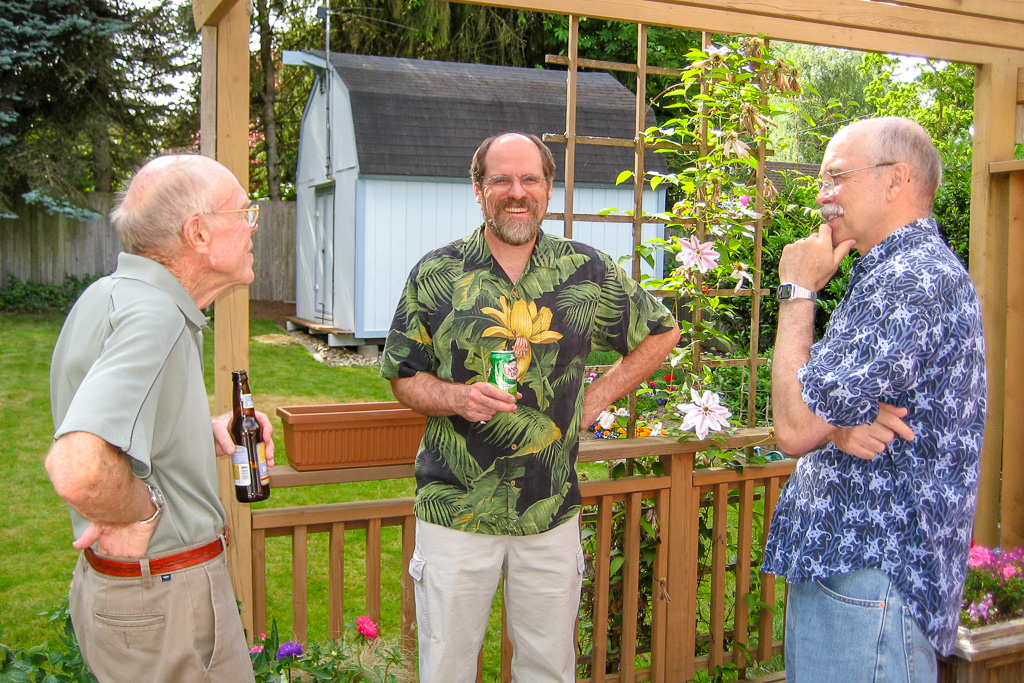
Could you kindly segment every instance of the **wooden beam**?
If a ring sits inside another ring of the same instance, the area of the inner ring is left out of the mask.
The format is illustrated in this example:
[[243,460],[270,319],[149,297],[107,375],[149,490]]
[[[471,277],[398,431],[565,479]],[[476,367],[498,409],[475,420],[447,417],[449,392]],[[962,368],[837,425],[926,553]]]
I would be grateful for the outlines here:
[[[978,543],[991,547],[999,544],[999,521],[1007,375],[1007,339],[1008,209],[1008,181],[1005,175],[993,176],[989,172],[991,162],[1007,161],[1013,159],[1017,76],[1017,68],[1003,61],[976,68],[970,239],[970,271],[979,292],[984,319],[988,381],[988,416],[985,430],[974,537]],[[1019,383],[1019,377],[1010,379]]]
[[[1021,40],[1020,36],[1007,37],[1002,35],[1009,32],[1005,24],[991,24],[1000,30],[985,36],[975,36],[982,43],[971,43],[966,35],[957,40],[934,38],[923,30],[934,23],[927,10],[914,10],[922,16],[909,28],[892,25],[886,14],[864,0],[834,0],[826,18],[809,7],[816,3],[804,2],[806,15],[792,9],[790,17],[765,14],[770,4],[755,0],[736,0],[727,6],[707,0],[701,2],[653,0],[489,0],[470,3],[562,14],[573,14],[596,18],[707,31],[723,34],[763,35],[774,39],[868,51],[941,59],[969,64],[1000,62],[1008,59],[1017,63],[1024,63],[1024,50],[1014,46]],[[875,25],[858,18],[862,12],[869,12]],[[785,4],[791,6],[798,0],[791,0]],[[829,17],[834,23],[822,23]]]
[[[897,0],[893,4],[972,15],[1009,19],[1024,22],[1024,4],[1018,0]],[[891,0],[871,0],[875,2],[891,2]]]
[[1004,410],[1004,433],[1002,443],[1002,467],[1000,513],[1000,545],[1006,549],[1024,546],[1024,483],[1024,381],[1024,354],[1020,353],[1024,345],[1024,269],[1015,266],[1024,260],[1024,170],[1019,170],[1009,175],[1009,208],[1007,261],[1016,267],[1008,268],[1007,279],[1006,349],[1014,350],[1006,356],[1006,382]]
[[[248,2],[205,3],[201,0],[195,0],[193,7],[194,16],[203,18],[197,23],[203,40],[203,55],[201,97],[201,151],[223,163],[235,176],[244,189],[248,187],[249,64],[250,19]],[[231,370],[248,369],[248,286],[237,286],[218,297],[214,309],[215,414],[231,411]],[[235,500],[229,456],[220,456],[218,460],[219,493],[232,533],[232,542],[227,550],[229,570],[236,598],[240,602],[242,621],[250,640],[254,632],[252,524],[250,507]],[[251,382],[258,387],[260,379],[256,376]]]
[[935,11],[888,2],[864,2],[860,0],[842,0],[825,3],[814,0],[774,0],[770,4],[759,0],[654,0],[668,6],[675,7],[682,6],[729,10],[759,17],[814,22],[818,24],[857,29],[880,30],[895,36],[928,36],[944,40],[980,45],[1018,49],[1024,46],[1024,25],[1015,22],[961,12]]
[[240,0],[193,0],[192,6],[193,12],[193,19],[196,31],[199,32],[203,26],[217,26],[228,13]]

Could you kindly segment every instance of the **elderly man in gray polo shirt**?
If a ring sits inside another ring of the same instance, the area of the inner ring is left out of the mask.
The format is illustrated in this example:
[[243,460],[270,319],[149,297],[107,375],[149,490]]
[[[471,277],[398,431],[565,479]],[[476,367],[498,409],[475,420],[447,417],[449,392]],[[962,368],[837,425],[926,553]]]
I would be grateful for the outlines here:
[[[51,366],[51,402],[56,439],[45,460],[55,491],[69,504],[76,548],[83,550],[74,572],[70,595],[71,618],[87,665],[101,682],[254,681],[247,647],[225,561],[225,512],[218,498],[215,454],[233,452],[227,415],[211,419],[202,368],[202,330],[207,321],[201,311],[231,286],[253,282],[252,234],[257,230],[258,208],[226,167],[202,156],[164,156],[149,162],[138,172],[111,217],[124,246],[115,272],[89,286],[71,311],[56,345]],[[258,412],[269,461],[273,450],[270,422]]]

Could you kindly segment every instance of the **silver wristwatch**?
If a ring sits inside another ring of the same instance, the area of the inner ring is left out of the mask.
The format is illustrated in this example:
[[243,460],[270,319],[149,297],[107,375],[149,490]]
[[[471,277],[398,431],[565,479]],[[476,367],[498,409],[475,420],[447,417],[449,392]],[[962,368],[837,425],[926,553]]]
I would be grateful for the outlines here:
[[793,283],[786,282],[779,285],[777,289],[776,299],[780,303],[793,300],[804,299],[812,301],[817,301],[817,293],[807,289]]
[[139,524],[149,524],[155,522],[160,516],[165,506],[165,500],[161,491],[157,488],[147,483],[145,483],[149,493],[150,499],[156,509],[154,513],[147,519],[138,521]]

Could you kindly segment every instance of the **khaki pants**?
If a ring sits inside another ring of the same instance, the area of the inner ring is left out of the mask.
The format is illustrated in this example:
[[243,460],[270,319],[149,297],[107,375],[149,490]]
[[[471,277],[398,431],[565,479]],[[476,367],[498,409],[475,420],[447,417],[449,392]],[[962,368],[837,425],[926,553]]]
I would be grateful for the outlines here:
[[509,638],[513,646],[512,679],[515,683],[575,683],[575,631],[580,602],[584,557],[580,542],[578,517],[544,533],[524,536],[496,536],[458,531],[416,520],[415,551],[408,570],[415,581],[420,683],[475,683],[478,654],[484,638],[493,598],[500,576],[504,575],[504,598]]
[[152,576],[148,589],[141,578],[112,577],[96,572],[81,555],[76,566],[70,593],[71,618],[86,664],[101,683],[191,683],[195,682],[228,683],[252,683],[254,679],[251,662],[226,564],[226,557],[223,553],[207,562],[167,574]]

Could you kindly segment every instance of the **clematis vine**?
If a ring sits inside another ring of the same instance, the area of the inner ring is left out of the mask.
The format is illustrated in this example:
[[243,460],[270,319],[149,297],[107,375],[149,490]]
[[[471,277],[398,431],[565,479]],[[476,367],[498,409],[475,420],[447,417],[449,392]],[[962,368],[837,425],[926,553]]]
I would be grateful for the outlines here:
[[714,242],[708,242],[700,243],[696,235],[691,235],[687,241],[679,240],[680,251],[676,256],[676,260],[681,262],[685,268],[696,268],[703,274],[716,267],[721,254],[714,249]]
[[677,410],[685,415],[681,427],[682,431],[693,430],[698,438],[702,440],[706,438],[708,433],[712,431],[719,431],[730,427],[729,419],[732,415],[730,411],[720,403],[720,394],[706,390],[702,393],[691,387],[690,391],[692,402],[677,404]]

